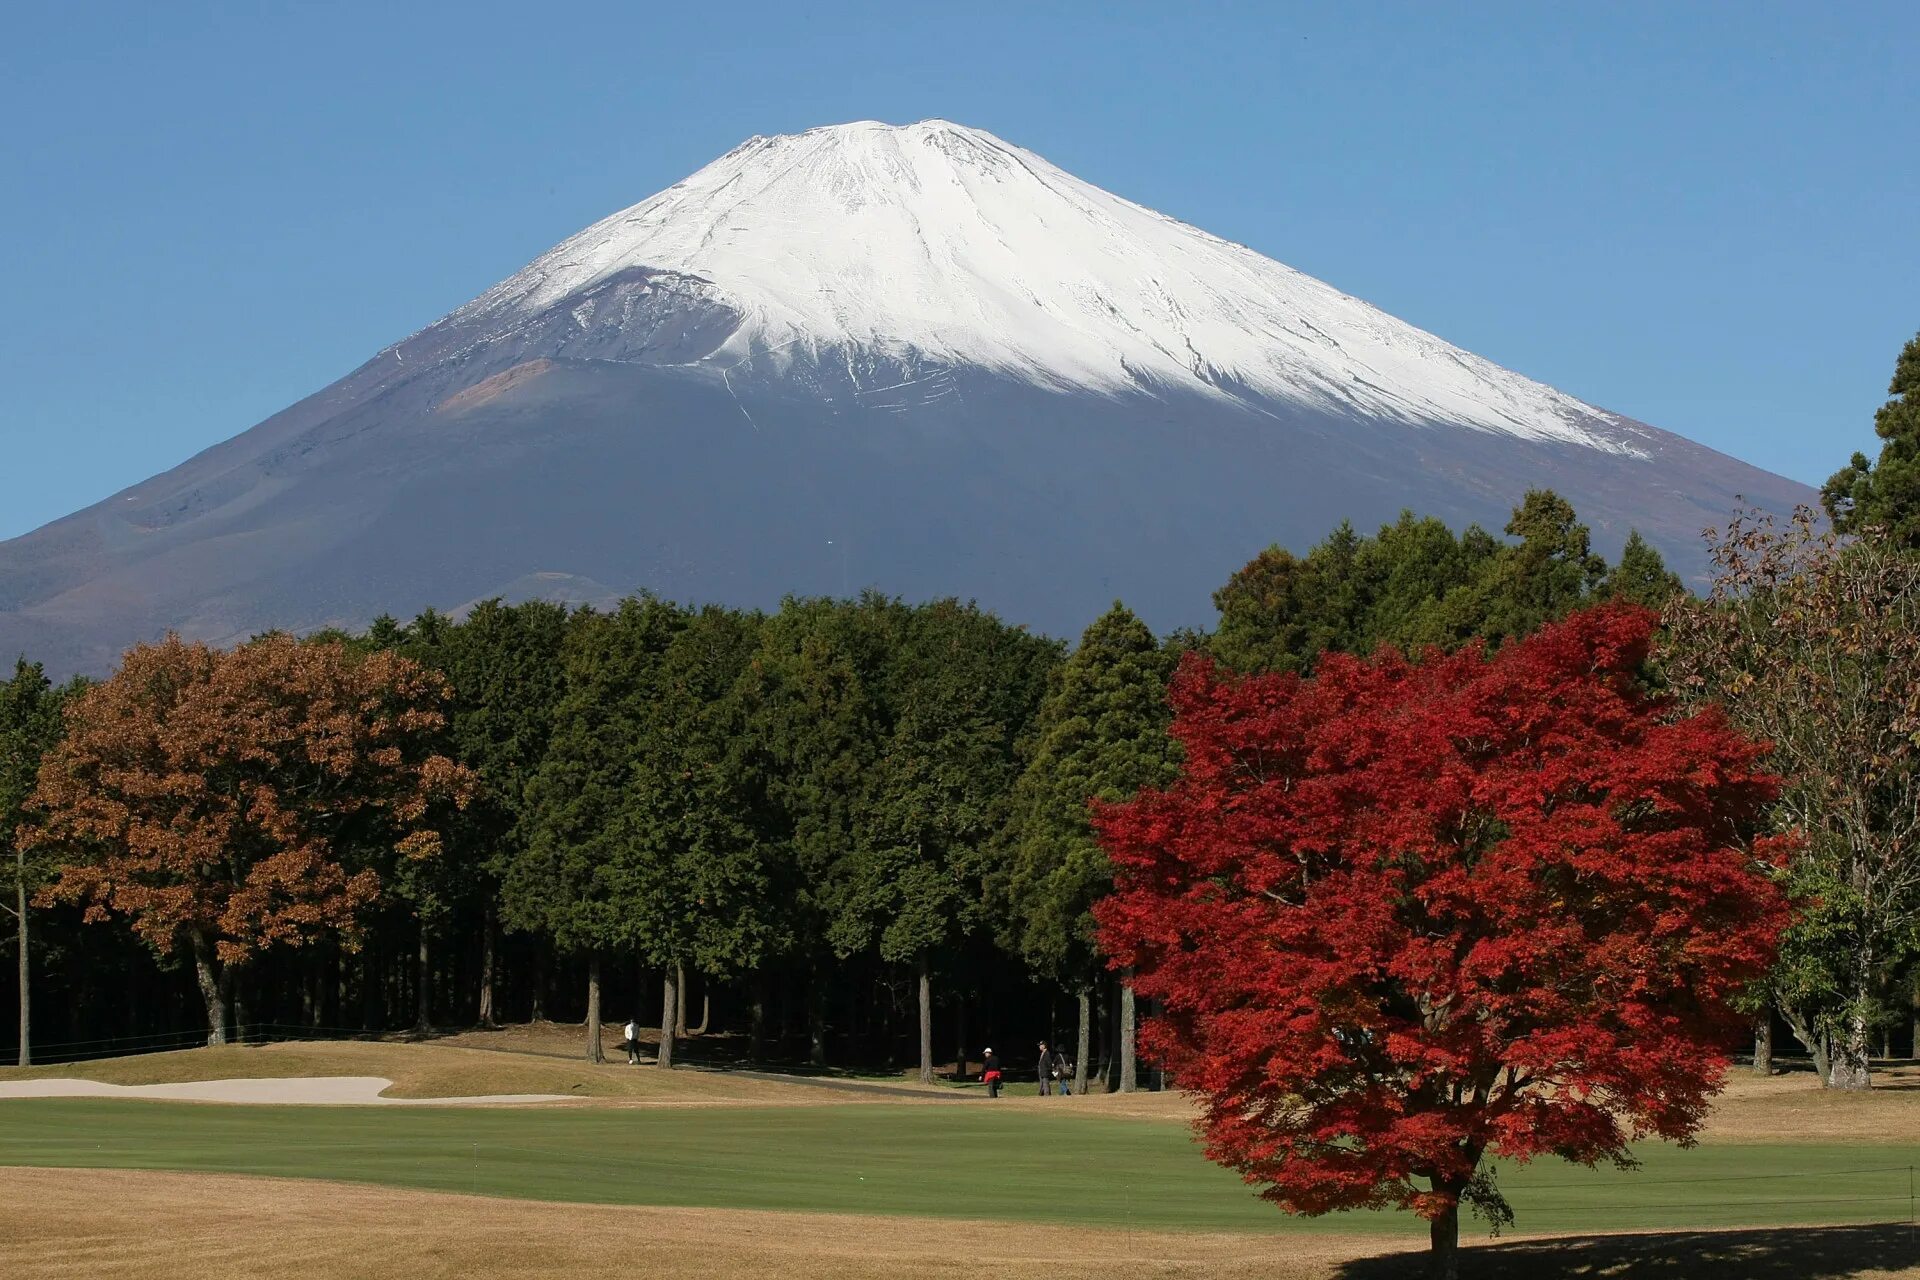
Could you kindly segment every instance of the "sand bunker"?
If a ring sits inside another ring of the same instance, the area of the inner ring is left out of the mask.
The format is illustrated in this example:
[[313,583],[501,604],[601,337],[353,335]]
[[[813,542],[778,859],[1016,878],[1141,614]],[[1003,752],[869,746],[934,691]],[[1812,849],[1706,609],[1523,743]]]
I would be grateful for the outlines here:
[[138,1085],[118,1085],[71,1078],[0,1081],[0,1099],[39,1098],[124,1098],[248,1104],[348,1105],[385,1105],[430,1106],[520,1104],[571,1100],[564,1094],[523,1094],[430,1098],[401,1098],[382,1095],[394,1082],[379,1076],[342,1076],[338,1077],[249,1078]]

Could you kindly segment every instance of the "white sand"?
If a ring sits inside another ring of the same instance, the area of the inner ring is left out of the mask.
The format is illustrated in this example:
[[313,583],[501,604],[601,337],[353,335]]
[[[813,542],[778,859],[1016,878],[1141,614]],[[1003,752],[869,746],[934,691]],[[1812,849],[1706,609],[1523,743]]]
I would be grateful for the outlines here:
[[384,1105],[432,1106],[534,1103],[571,1100],[565,1095],[524,1094],[437,1098],[400,1098],[383,1096],[393,1081],[382,1077],[342,1076],[338,1077],[248,1078],[126,1086],[72,1078],[40,1079],[0,1083],[0,1099],[81,1097],[172,1100],[245,1104]]

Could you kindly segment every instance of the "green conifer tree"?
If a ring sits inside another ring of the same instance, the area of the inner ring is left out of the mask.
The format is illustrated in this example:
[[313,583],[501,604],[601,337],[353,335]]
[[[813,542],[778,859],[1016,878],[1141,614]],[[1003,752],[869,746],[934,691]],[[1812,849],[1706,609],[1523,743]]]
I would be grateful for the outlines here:
[[1658,610],[1662,608],[1676,595],[1685,591],[1680,579],[1667,568],[1658,550],[1643,539],[1637,530],[1631,530],[1619,560],[1607,574],[1597,593],[1605,598],[1626,600]]
[[711,981],[757,967],[767,947],[775,913],[765,843],[766,830],[748,736],[750,714],[738,685],[758,646],[759,617],[709,605],[690,616],[661,652],[643,728],[637,740],[606,875],[616,885],[615,896],[626,904],[639,957],[665,974],[659,1066],[673,1066],[675,1030],[686,998],[679,977],[689,967]]
[[480,602],[460,625],[439,629],[437,644],[423,646],[416,656],[446,674],[455,694],[449,713],[449,737],[455,757],[476,772],[479,795],[446,831],[443,856],[444,894],[476,920],[482,948],[476,1007],[481,1025],[494,1024],[500,884],[514,850],[525,844],[528,834],[527,790],[545,756],[565,684],[563,647],[567,631],[567,611],[560,605],[538,600],[510,606],[496,599]]
[[995,835],[1004,824],[1006,801],[1017,771],[1017,741],[1036,708],[1056,646],[1011,627],[970,603],[942,599],[912,610],[894,636],[888,683],[891,731],[872,769],[858,818],[855,855],[848,865],[848,893],[829,929],[836,953],[843,957],[870,951],[884,964],[913,966],[918,990],[920,1079],[932,1082],[932,974],[937,959],[954,951],[980,928],[995,875]]
[[1473,633],[1493,643],[1525,635],[1581,605],[1599,585],[1608,570],[1604,559],[1591,551],[1589,528],[1580,522],[1571,504],[1551,490],[1531,490],[1524,497],[1504,530],[1519,542],[1502,548],[1489,565],[1482,582],[1480,615]]
[[1174,657],[1133,613],[1118,601],[1089,627],[1070,656],[1055,669],[1037,717],[1029,759],[1012,795],[1011,849],[1006,885],[1008,942],[1034,970],[1070,987],[1079,1004],[1078,1050],[1075,1056],[1076,1091],[1084,1089],[1088,1064],[1092,988],[1102,969],[1090,908],[1112,889],[1112,869],[1089,824],[1089,802],[1128,799],[1142,787],[1165,785],[1177,769],[1164,693]]
[[1876,527],[1896,546],[1907,549],[1920,548],[1920,335],[1916,335],[1900,352],[1889,388],[1891,398],[1875,414],[1875,432],[1883,442],[1877,462],[1856,451],[1848,465],[1831,476],[1822,489],[1822,502],[1837,531],[1848,534]]
[[633,882],[617,870],[630,859],[624,843],[634,837],[627,813],[634,761],[641,753],[665,651],[686,622],[681,611],[650,596],[626,599],[611,615],[582,611],[573,618],[565,644],[566,691],[557,708],[550,747],[527,788],[528,840],[507,865],[503,897],[506,919],[515,928],[545,933],[559,949],[585,955],[589,966],[587,1058],[602,1062],[599,967],[604,952],[632,949],[643,942]]
[[825,1065],[828,1033],[828,984],[835,956],[827,932],[843,910],[849,892],[858,813],[865,800],[870,771],[890,730],[886,683],[892,634],[900,628],[904,605],[871,592],[856,601],[789,598],[761,628],[759,649],[741,678],[741,693],[750,719],[746,736],[766,808],[767,846],[774,893],[786,905],[768,942],[769,955],[798,972],[804,990],[810,1062]]

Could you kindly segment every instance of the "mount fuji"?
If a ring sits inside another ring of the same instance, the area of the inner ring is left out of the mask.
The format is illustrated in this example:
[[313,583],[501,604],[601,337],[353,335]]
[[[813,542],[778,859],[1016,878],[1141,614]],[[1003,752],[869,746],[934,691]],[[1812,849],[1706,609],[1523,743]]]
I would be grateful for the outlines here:
[[672,598],[770,607],[784,594],[838,594],[871,586],[914,598],[957,593],[1042,630],[1070,636],[1118,596],[1159,627],[1206,622],[1210,590],[1269,542],[1303,548],[1345,517],[1364,527],[1407,509],[1497,529],[1527,487],[1553,487],[1571,500],[1610,551],[1636,526],[1687,573],[1701,567],[1699,530],[1744,501],[1780,510],[1811,495],[1802,486],[1512,373],[1277,262],[1103,191],[988,133],[938,120],[901,127],[865,122],[750,140],[680,183],[573,236],[479,297],[299,403],[171,470],[0,547],[0,652],[24,651],[62,672],[106,670],[125,646],[170,630],[224,644],[271,626],[299,630],[499,597],[601,601],[644,586]]

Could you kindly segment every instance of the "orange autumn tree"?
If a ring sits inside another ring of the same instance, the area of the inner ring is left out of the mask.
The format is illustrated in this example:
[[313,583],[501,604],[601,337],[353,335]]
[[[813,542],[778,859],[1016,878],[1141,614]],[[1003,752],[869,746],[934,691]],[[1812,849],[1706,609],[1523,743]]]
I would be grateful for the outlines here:
[[434,815],[467,802],[473,783],[467,771],[437,750],[449,691],[442,677],[399,655],[271,635],[227,652],[170,638],[132,649],[113,678],[85,690],[66,710],[66,737],[43,763],[32,803],[39,819],[27,838],[57,849],[64,864],[42,898],[84,904],[89,922],[121,915],[157,952],[191,954],[208,1018],[210,1044],[224,1043],[234,975],[260,952],[339,930],[351,938],[361,914],[382,892],[382,870],[398,859],[427,859],[440,852]]

